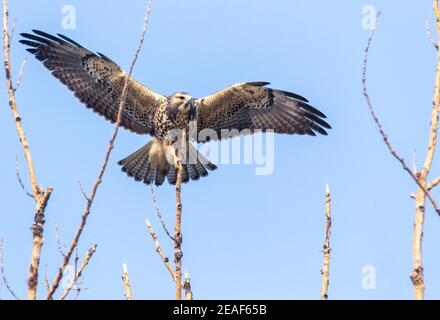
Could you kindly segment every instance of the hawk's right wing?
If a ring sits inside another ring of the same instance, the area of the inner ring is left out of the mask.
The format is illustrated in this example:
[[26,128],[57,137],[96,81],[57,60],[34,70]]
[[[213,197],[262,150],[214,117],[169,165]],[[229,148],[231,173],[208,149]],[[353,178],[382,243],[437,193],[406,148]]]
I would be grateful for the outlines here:
[[[195,101],[198,110],[197,125],[198,133],[206,129],[214,130],[217,136],[208,136],[212,139],[222,139],[244,134],[255,133],[253,132],[272,130],[276,133],[306,135],[327,134],[326,130],[332,127],[324,120],[327,116],[309,104],[305,98],[293,93],[265,87],[268,82],[248,82],[233,85],[213,94]],[[232,131],[225,136],[221,135],[224,129],[229,130],[237,129],[237,131]],[[199,137],[205,138],[203,134]]]
[[[33,30],[34,34],[21,33],[25,39],[19,41],[30,47],[26,51],[32,52],[38,60],[42,61],[45,67],[51,71],[53,75],[74,92],[76,97],[88,107],[112,122],[116,122],[123,88],[128,75],[116,64],[101,53],[96,54],[88,50],[72,40],[60,34],[56,37],[37,30]],[[129,78],[124,109],[121,121],[121,126],[134,132],[142,134],[152,133],[153,129],[152,119],[155,111],[165,97],[152,91],[135,80]]]

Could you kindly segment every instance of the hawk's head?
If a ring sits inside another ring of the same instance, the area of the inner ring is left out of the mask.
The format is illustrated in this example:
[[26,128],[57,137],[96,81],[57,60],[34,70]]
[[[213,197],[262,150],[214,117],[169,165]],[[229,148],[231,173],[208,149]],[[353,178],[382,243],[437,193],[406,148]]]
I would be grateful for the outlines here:
[[191,95],[185,92],[177,92],[169,96],[169,100],[168,113],[170,117],[175,119],[178,113],[188,116],[189,120],[192,120],[195,116],[195,107],[194,100]]

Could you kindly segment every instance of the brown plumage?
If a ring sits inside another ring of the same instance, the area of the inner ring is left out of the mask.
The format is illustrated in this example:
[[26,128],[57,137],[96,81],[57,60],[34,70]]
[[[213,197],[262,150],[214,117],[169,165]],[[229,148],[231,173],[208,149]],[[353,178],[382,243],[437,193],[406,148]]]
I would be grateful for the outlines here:
[[[296,94],[266,87],[267,82],[250,82],[236,84],[203,98],[195,99],[185,92],[178,92],[168,97],[160,95],[133,79],[129,79],[121,126],[138,134],[149,134],[154,137],[149,143],[131,155],[119,162],[125,172],[136,179],[151,184],[161,185],[166,177],[171,185],[176,182],[175,161],[183,160],[183,181],[196,180],[208,174],[207,170],[215,170],[216,166],[210,162],[190,144],[186,155],[180,160],[177,155],[177,147],[173,144],[176,140],[175,129],[189,129],[190,122],[195,121],[197,125],[196,137],[190,133],[190,138],[198,142],[205,142],[207,134],[210,140],[217,140],[254,132],[272,130],[276,133],[308,135],[327,134],[325,130],[331,128],[329,124],[323,120],[325,115],[310,105],[306,99]],[[38,30],[33,30],[34,34],[23,33],[20,42],[28,46],[28,51],[35,55],[53,75],[74,92],[75,96],[88,107],[112,122],[116,121],[122,89],[127,77],[126,73],[115,63],[103,54],[92,52],[63,35],[54,36]],[[229,133],[225,136],[223,130]]]

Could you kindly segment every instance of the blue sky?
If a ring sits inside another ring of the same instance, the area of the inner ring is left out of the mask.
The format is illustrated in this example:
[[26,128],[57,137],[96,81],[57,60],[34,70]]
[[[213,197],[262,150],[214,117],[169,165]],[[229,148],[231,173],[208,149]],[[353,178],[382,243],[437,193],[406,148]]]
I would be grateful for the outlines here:
[[[275,136],[275,171],[269,176],[255,176],[255,165],[222,165],[207,178],[183,186],[184,267],[190,272],[195,299],[318,299],[320,289],[325,217],[325,184],[330,183],[333,197],[332,255],[329,295],[331,299],[412,299],[411,250],[414,204],[409,196],[416,186],[386,150],[368,113],[361,91],[361,64],[368,31],[362,28],[362,7],[371,4],[383,12],[371,53],[368,79],[372,99],[395,148],[410,162],[415,149],[420,166],[426,149],[435,71],[435,52],[426,37],[424,23],[426,19],[434,23],[431,0],[418,3],[382,1],[287,1],[233,0],[191,1],[163,0],[154,2],[145,43],[134,72],[134,77],[162,95],[184,90],[196,97],[207,95],[235,82],[268,80],[274,87],[302,94],[326,114],[333,128],[328,137]],[[16,0],[10,3],[10,18],[18,18],[12,53],[15,74],[24,58],[29,58],[22,85],[16,95],[34,159],[40,183],[55,188],[48,209],[41,266],[48,265],[48,277],[52,280],[62,259],[56,250],[55,221],[60,224],[62,241],[69,245],[85,203],[78,186],[79,179],[89,191],[99,170],[113,126],[85,108],[19,44],[17,34],[36,28],[52,33],[62,32],[92,50],[102,52],[127,69],[135,49],[141,27],[146,1],[115,2],[99,1],[30,1]],[[173,283],[157,254],[144,223],[146,217],[151,221],[167,254],[172,256],[172,245],[160,228],[147,187],[126,177],[115,163],[145,143],[150,138],[121,131],[80,245],[80,256],[95,242],[99,246],[85,273],[80,299],[123,299],[123,287],[120,277],[123,262],[128,264],[134,297],[141,299],[173,299]],[[0,92],[0,128],[2,156],[0,162],[1,185],[0,235],[4,240],[4,256],[7,278],[18,295],[24,298],[31,245],[30,225],[33,217],[33,201],[23,194],[15,176],[15,158],[18,153],[23,179],[28,186],[25,164],[3,88]],[[440,298],[440,282],[438,249],[440,220],[428,205],[424,241],[426,298]],[[165,218],[171,229],[174,221],[174,188],[165,184],[156,191]],[[62,7],[68,3],[76,8],[77,22],[76,30],[62,30]],[[376,289],[362,289],[363,266],[373,266],[376,273]],[[432,178],[440,172],[437,160],[433,165]],[[2,289],[0,297],[10,298],[6,290]],[[44,296],[42,281],[38,296]]]

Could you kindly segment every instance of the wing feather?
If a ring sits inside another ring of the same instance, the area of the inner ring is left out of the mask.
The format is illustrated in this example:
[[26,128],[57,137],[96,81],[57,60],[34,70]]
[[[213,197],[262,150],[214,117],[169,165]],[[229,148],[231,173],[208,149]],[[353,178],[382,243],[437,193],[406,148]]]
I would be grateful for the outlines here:
[[[127,75],[117,64],[103,54],[96,54],[83,47],[68,37],[58,34],[58,37],[46,33],[38,30],[33,30],[34,34],[23,33],[21,43],[29,47],[27,51],[31,52],[38,60],[42,61],[45,67],[51,71],[53,76],[57,78],[72,91],[77,98],[88,107],[112,122],[116,122],[123,88]],[[125,103],[121,121],[121,126],[134,132],[142,134],[153,133],[153,118],[156,108],[161,104],[165,97],[154,92],[133,79],[129,79]]]
[[[238,134],[232,132],[228,137],[249,133],[272,130],[276,133],[308,135],[316,135],[316,132],[324,135],[328,133],[324,130],[332,127],[324,120],[326,116],[320,111],[310,105],[307,99],[297,94],[265,87],[268,82],[249,82],[236,84],[209,96],[196,100],[198,134],[203,130],[210,129],[215,131],[218,139],[227,138],[221,134],[223,129],[231,130],[238,129]],[[246,133],[243,129],[249,129]]]

